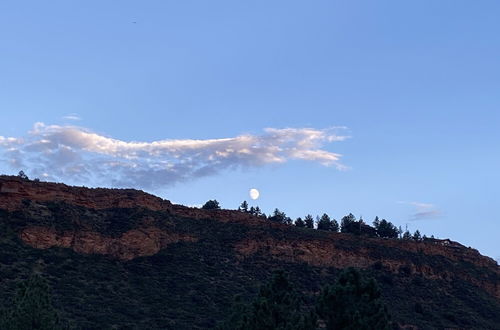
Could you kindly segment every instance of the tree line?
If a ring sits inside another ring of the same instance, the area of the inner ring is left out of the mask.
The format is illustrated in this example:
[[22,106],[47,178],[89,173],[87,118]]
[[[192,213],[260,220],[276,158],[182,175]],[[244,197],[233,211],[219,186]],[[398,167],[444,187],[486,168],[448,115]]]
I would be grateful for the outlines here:
[[[299,217],[294,220],[287,216],[285,212],[281,211],[277,208],[269,215],[264,214],[259,207],[249,206],[248,201],[243,201],[238,208],[238,211],[269,220],[270,221],[290,225],[301,228],[306,228],[334,232],[348,233],[360,236],[377,237],[383,238],[398,239],[420,241],[429,239],[426,235],[422,235],[418,229],[412,234],[408,229],[403,230],[401,226],[397,227],[391,222],[384,219],[380,219],[377,215],[371,225],[367,224],[362,218],[358,219],[351,213],[341,218],[339,223],[336,219],[330,217],[327,213],[323,213],[323,215],[314,217],[308,213],[304,218]],[[219,202],[216,200],[208,200],[202,207],[202,209],[210,210],[217,209],[221,209]],[[432,240],[435,237],[431,236]]]
[[393,328],[390,315],[381,298],[381,292],[375,280],[365,277],[359,270],[352,268],[348,268],[342,271],[334,283],[324,286],[319,294],[312,303],[307,303],[304,295],[296,289],[283,271],[275,272],[271,280],[260,288],[258,295],[249,303],[242,302],[240,296],[236,299],[228,318],[217,327],[218,330],[272,330],[276,329],[289,330],[314,330],[320,328],[331,330],[341,329],[372,330],[384,330]]

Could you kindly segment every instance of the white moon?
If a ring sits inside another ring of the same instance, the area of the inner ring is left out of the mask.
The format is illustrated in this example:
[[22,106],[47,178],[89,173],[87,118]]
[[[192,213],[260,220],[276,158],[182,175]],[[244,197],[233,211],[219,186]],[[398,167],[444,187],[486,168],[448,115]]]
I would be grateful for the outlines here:
[[249,194],[251,198],[251,199],[255,200],[259,198],[260,194],[258,190],[254,188],[252,188],[251,190],[250,188]]

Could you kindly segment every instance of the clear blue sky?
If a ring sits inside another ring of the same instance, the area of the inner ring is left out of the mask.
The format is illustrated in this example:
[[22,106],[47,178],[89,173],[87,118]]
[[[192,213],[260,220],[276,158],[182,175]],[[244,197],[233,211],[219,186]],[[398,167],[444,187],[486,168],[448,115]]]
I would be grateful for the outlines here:
[[[371,222],[376,215],[403,226],[441,237],[449,237],[493,257],[500,257],[500,145],[500,1],[289,1],[281,1],[1,1],[0,6],[0,126],[0,172],[15,173],[23,168],[31,176],[52,170],[56,173],[59,162],[86,162],[85,175],[48,174],[52,178],[72,184],[111,185],[97,175],[117,153],[90,155],[86,145],[70,144],[65,157],[61,153],[61,131],[72,129],[126,142],[174,140],[235,138],[244,134],[268,141],[274,137],[264,129],[307,128],[320,131],[337,126],[346,126],[336,134],[351,137],[342,141],[318,143],[321,150],[342,155],[338,163],[348,167],[346,171],[314,161],[285,156],[285,161],[276,163],[233,157],[200,174],[187,169],[181,178],[154,173],[158,185],[139,187],[181,204],[198,205],[214,197],[226,208],[236,208],[253,186],[261,191],[261,197],[256,203],[267,213],[278,207],[293,217],[326,212],[337,219],[350,212]],[[152,171],[160,165],[192,163],[199,167],[200,155],[187,152],[175,156],[170,149],[151,160],[140,151],[138,165]],[[36,149],[34,143],[49,139],[53,149]],[[9,137],[22,141],[14,146],[6,142]],[[125,167],[129,155],[119,154]],[[35,122],[46,123],[34,130]]]

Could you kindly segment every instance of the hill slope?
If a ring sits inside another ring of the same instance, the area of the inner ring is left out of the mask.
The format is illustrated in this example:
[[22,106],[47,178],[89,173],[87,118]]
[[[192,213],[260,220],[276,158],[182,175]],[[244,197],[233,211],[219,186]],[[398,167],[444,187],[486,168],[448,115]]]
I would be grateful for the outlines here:
[[500,269],[494,260],[481,255],[475,250],[450,241],[419,242],[370,238],[286,226],[231,210],[203,210],[176,205],[151,195],[135,190],[81,188],[52,183],[28,181],[8,176],[0,176],[0,270],[2,294],[0,304],[7,305],[18,281],[29,276],[34,269],[43,273],[52,285],[55,304],[64,316],[81,329],[209,329],[225,317],[235,295],[239,294],[248,299],[254,296],[262,282],[267,280],[274,269],[285,269],[299,289],[312,298],[322,286],[333,281],[339,269],[349,266],[358,267],[377,279],[382,288],[383,296],[396,323],[427,329],[433,328],[496,329],[500,323]]

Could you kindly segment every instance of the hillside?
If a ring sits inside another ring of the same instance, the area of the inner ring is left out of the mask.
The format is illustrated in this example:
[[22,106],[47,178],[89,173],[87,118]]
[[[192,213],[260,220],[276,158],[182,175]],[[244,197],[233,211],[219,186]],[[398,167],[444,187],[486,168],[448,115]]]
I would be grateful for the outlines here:
[[382,289],[384,299],[397,325],[424,329],[497,329],[500,322],[500,268],[493,259],[480,255],[478,251],[448,240],[437,240],[421,242],[362,237],[340,233],[333,233],[278,224],[234,210],[203,210],[181,206],[140,191],[128,189],[92,189],[52,183],[30,181],[10,176],[0,176],[0,270],[2,294],[0,304],[4,306],[9,303],[18,281],[28,277],[33,270],[41,272],[49,281],[53,289],[54,303],[64,318],[71,320],[77,329],[210,329],[226,316],[235,295],[249,299],[255,295],[260,284],[268,279],[273,270],[284,269],[300,290],[310,297],[316,295],[322,286],[333,281],[340,268],[353,266],[376,278]]

